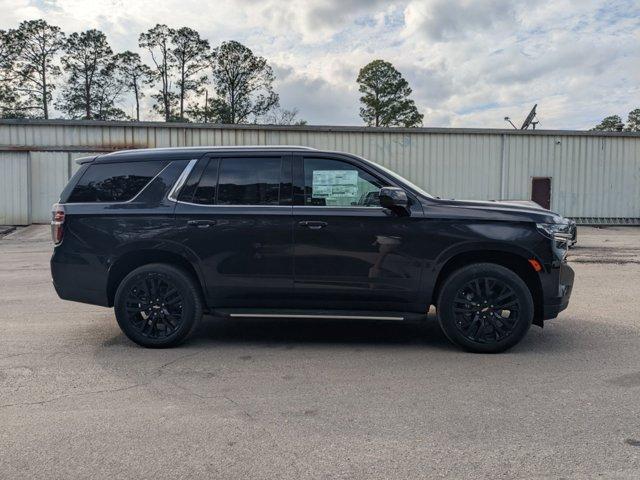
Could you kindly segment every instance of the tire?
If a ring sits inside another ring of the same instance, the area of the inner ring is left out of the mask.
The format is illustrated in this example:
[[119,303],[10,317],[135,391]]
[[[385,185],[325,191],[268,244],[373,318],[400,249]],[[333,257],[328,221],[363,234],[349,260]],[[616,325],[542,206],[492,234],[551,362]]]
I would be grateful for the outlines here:
[[516,273],[500,265],[489,263],[479,263],[464,267],[452,273],[446,280],[440,292],[437,305],[437,317],[442,330],[451,342],[468,351],[479,353],[495,353],[502,352],[516,345],[527,333],[533,320],[534,306],[531,292],[525,283]]
[[129,273],[121,282],[116,292],[114,303],[115,316],[122,331],[131,340],[139,345],[150,348],[164,348],[176,346],[185,340],[194,330],[202,317],[203,303],[199,286],[188,272],[172,265],[156,263],[142,266]]

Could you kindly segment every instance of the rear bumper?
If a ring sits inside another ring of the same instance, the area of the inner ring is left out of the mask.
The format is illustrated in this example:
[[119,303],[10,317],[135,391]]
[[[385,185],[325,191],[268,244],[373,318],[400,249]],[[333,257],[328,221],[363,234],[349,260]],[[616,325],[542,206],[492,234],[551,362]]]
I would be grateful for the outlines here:
[[543,310],[543,319],[546,320],[556,318],[560,312],[567,308],[573,288],[575,274],[572,268],[564,262],[561,266],[553,271],[553,276],[558,279],[551,284],[552,291],[545,292]]
[[56,292],[61,299],[71,301],[109,307],[106,296],[101,292],[86,289],[70,288],[67,286],[58,284],[54,280],[53,285]]
[[50,262],[51,273],[54,287],[56,292],[61,299],[78,302],[108,307],[108,299],[106,294],[105,277],[95,275],[96,269],[79,256],[65,254],[58,248],[56,248]]

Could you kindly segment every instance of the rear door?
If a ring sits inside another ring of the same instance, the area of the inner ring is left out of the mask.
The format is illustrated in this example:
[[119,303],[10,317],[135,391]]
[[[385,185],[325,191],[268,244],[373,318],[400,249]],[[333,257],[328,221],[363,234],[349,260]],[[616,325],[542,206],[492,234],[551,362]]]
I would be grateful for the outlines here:
[[291,180],[291,159],[288,154],[268,153],[223,153],[209,155],[199,161],[181,190],[175,212],[177,229],[184,245],[193,253],[202,269],[210,304],[216,307],[263,307],[280,306],[291,297],[293,282]]

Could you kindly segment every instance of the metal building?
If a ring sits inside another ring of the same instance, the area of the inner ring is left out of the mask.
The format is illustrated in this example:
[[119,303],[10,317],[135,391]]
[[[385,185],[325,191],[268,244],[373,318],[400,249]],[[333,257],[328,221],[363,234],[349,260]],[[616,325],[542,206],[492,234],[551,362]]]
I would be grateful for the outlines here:
[[549,202],[551,209],[582,223],[625,224],[640,224],[640,134],[611,132],[421,128],[417,129],[312,126],[291,126],[172,124],[149,122],[101,122],[50,120],[0,120],[0,224],[19,225],[49,221],[51,206],[77,166],[74,161],[77,157],[127,148],[215,145],[301,145],[354,153],[390,168],[435,195],[451,198],[532,200],[532,195],[541,203]]

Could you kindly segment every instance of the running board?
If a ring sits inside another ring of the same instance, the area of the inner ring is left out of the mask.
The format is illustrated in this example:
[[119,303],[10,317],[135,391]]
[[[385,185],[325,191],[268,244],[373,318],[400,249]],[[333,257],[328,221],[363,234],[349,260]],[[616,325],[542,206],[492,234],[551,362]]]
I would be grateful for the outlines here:
[[317,319],[345,319],[368,320],[383,320],[400,321],[404,320],[404,317],[369,316],[355,315],[329,315],[325,314],[321,315],[299,314],[250,314],[230,313],[229,316],[232,317],[257,318],[294,318]]
[[223,309],[214,309],[213,314],[234,318],[254,318],[277,319],[315,319],[338,320],[361,320],[384,321],[402,321],[412,319],[422,319],[427,316],[411,312],[379,312],[359,311],[361,312],[337,311],[307,310],[282,310],[260,309]]

